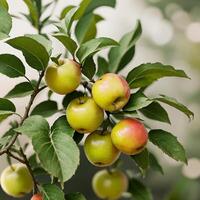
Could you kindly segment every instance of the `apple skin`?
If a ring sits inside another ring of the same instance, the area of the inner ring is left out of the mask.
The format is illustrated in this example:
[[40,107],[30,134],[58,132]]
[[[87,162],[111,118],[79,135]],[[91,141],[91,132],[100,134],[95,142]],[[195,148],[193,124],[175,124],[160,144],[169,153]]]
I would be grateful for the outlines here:
[[56,93],[63,95],[66,94],[73,92],[79,85],[81,80],[81,72],[80,65],[74,61],[69,59],[64,59],[66,60],[59,60],[59,65],[55,63],[51,65],[48,67],[47,68],[45,72],[45,80],[47,85],[50,89]]
[[84,149],[87,159],[94,165],[99,167],[103,167],[112,165],[119,157],[120,153],[118,149],[113,145],[110,132],[106,131],[102,133],[101,131],[96,131],[87,136],[87,137],[84,144]]
[[66,113],[67,120],[71,127],[75,130],[80,133],[90,133],[96,130],[102,123],[104,119],[104,112],[95,102],[92,98],[86,96],[82,96],[75,99],[70,102],[67,108]]
[[2,172],[0,182],[1,182],[1,186],[5,193],[16,198],[22,197],[31,192],[33,188],[33,181],[31,176],[26,166],[22,164],[18,163],[17,164],[13,164],[11,168],[11,166],[9,166]]
[[111,132],[111,136],[113,144],[115,145],[117,149],[118,149],[122,152],[129,155],[134,155],[139,153],[144,150],[148,140],[148,135],[147,131],[144,126],[141,122],[135,119],[129,118],[122,120],[114,126],[114,127]]
[[41,194],[36,194],[32,196],[31,200],[43,200],[43,198]]
[[92,94],[95,101],[99,106],[107,111],[112,112],[119,110],[125,106],[129,100],[130,96],[130,89],[128,84],[125,79],[121,76],[113,73],[109,73],[105,74],[93,84],[92,90]]
[[121,171],[117,170],[111,170],[111,172],[109,172],[106,170],[101,170],[95,174],[92,180],[92,186],[95,193],[98,197],[102,199],[113,200],[119,199],[122,195],[123,193],[127,191],[128,185],[128,179],[126,175]]

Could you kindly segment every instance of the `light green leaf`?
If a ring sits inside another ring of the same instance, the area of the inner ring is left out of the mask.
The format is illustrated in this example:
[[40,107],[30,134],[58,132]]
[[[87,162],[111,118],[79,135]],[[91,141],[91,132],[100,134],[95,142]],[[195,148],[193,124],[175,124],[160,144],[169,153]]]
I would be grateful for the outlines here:
[[45,47],[38,42],[34,39],[29,37],[24,36],[20,36],[9,40],[7,41],[6,42],[14,48],[19,50],[22,51],[22,52],[25,57],[27,63],[33,68],[37,70],[43,70],[47,67],[49,59],[49,55]]
[[0,139],[0,149],[2,149],[10,142],[11,138],[11,136],[6,136],[1,138]]
[[142,31],[142,29],[140,21],[137,21],[136,27],[132,32],[125,34],[119,42],[120,46],[111,48],[110,52],[109,53],[109,70],[112,72],[117,72],[123,69],[132,59],[134,55],[135,51],[135,45],[137,41],[141,35]]
[[92,57],[87,57],[82,65],[82,72],[87,78],[91,80],[95,74],[96,70],[96,66]]
[[170,133],[160,129],[155,129],[157,130],[151,130],[149,133],[149,139],[153,144],[157,146],[165,153],[169,156],[177,161],[181,161],[185,163],[187,163],[187,159],[186,156],[185,151],[182,145],[178,142],[177,138]]
[[81,63],[88,57],[92,56],[93,55],[99,51],[112,46],[117,46],[118,44],[117,42],[109,38],[103,37],[101,38],[99,38],[93,39],[81,45],[77,52],[77,56]]
[[97,60],[98,66],[98,70],[96,74],[99,78],[100,77],[106,73],[110,72],[108,70],[108,63],[106,59],[100,56],[99,56]]
[[177,109],[185,114],[189,119],[194,118],[194,113],[187,108],[186,106],[179,102],[174,98],[164,95],[160,95],[160,97],[154,98],[154,100],[159,101],[163,103],[167,104]]
[[164,174],[164,172],[162,168],[154,154],[150,153],[149,154],[149,162],[150,168],[156,171],[159,171],[163,176]]
[[164,65],[160,63],[147,63],[139,66],[130,71],[127,77],[127,80],[129,84],[132,89],[135,88],[143,87],[147,86],[151,84],[155,81],[161,78],[166,77],[177,77],[188,78],[188,77],[183,70],[178,70],[169,65]]
[[7,1],[8,0],[0,0],[0,7],[2,7],[6,9],[8,12],[9,7]]
[[86,200],[86,199],[83,194],[82,194],[78,192],[73,192],[75,193],[70,193],[65,195],[65,199],[68,200]]
[[57,111],[58,113],[58,108],[57,103],[56,101],[46,100],[48,101],[44,101],[40,103],[32,110],[31,115],[40,115],[44,117],[49,117],[56,113]]
[[78,8],[74,17],[75,19],[76,20],[81,18],[85,12],[85,11],[92,1],[93,0],[82,0],[79,6],[79,8]]
[[61,19],[65,18],[66,14],[72,9],[76,7],[74,5],[70,5],[66,7],[62,10],[60,17],[60,19]]
[[6,38],[6,34],[8,37],[8,33],[9,34],[12,27],[12,20],[11,16],[10,16],[5,8],[0,6],[0,35],[1,33],[0,38],[2,38],[2,39]]
[[171,124],[167,111],[158,103],[156,102],[154,102],[152,103],[146,107],[143,108],[139,110],[142,114],[148,118],[162,122],[168,123]]
[[9,54],[1,54],[0,57],[0,73],[1,73],[11,78],[13,78],[23,76],[25,75],[25,67],[21,61],[20,59],[13,55]]

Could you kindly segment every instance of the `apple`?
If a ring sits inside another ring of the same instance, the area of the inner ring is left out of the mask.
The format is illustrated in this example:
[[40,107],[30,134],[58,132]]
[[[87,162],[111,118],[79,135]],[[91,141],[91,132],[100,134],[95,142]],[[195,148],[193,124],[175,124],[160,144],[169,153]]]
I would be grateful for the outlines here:
[[95,102],[91,97],[83,96],[75,99],[70,102],[66,110],[66,114],[68,122],[73,129],[80,133],[90,133],[96,130],[102,123],[104,119],[104,112]]
[[33,181],[31,176],[26,166],[22,164],[18,163],[7,167],[2,173],[1,176],[0,180],[2,189],[9,195],[17,198],[20,197],[22,197],[27,194],[30,193],[33,188]]
[[128,179],[127,177],[122,171],[118,170],[113,170],[109,171],[105,170],[101,170],[95,174],[92,180],[92,186],[95,193],[99,198],[109,200],[115,200],[120,198],[125,191],[126,193],[128,186]]
[[31,200],[43,200],[43,198],[41,194],[36,194],[32,196]]
[[130,96],[130,90],[129,86],[127,82],[122,76],[112,73],[109,73],[105,74],[93,84],[92,90],[92,94],[95,101],[99,106],[107,111],[113,112],[119,110],[125,106],[129,100]]
[[91,163],[96,166],[103,167],[111,165],[117,160],[120,154],[119,150],[113,145],[110,132],[106,131],[102,133],[102,131],[96,131],[87,136],[87,137],[84,144],[84,149],[86,156]]
[[118,149],[122,152],[129,155],[134,155],[139,153],[144,150],[148,140],[148,135],[147,131],[144,126],[141,122],[135,119],[131,118],[127,118],[122,120],[114,126],[114,127],[111,132],[111,136],[113,144],[115,145],[117,149]]
[[80,65],[76,62],[72,60],[68,59],[64,59],[66,60],[59,60],[59,65],[55,63],[47,67],[45,74],[45,80],[48,87],[54,92],[62,95],[70,93],[76,89],[79,85],[81,80],[81,70]]

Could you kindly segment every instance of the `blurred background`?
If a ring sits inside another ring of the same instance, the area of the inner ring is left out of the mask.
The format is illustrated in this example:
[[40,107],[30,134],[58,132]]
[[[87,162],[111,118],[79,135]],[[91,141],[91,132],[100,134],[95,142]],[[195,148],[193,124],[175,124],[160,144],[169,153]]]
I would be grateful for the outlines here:
[[[131,31],[134,27],[137,19],[141,19],[143,30],[143,34],[136,47],[136,55],[132,62],[129,64],[130,68],[139,64],[147,62],[160,62],[171,65],[177,68],[184,69],[192,80],[171,78],[167,79],[163,79],[153,84],[147,92],[151,96],[162,93],[174,97],[189,107],[195,114],[195,119],[190,122],[184,115],[173,109],[167,108],[172,122],[172,126],[151,121],[147,122],[154,128],[164,128],[176,135],[185,147],[189,161],[187,166],[184,166],[180,163],[175,162],[163,154],[154,147],[153,151],[157,154],[160,164],[163,166],[165,174],[163,176],[156,172],[150,171],[144,181],[154,193],[155,200],[199,200],[200,198],[200,130],[200,29],[200,0],[117,0],[116,9],[101,7],[95,12],[101,15],[106,19],[98,24],[98,36],[107,36],[119,40],[124,33]],[[94,195],[91,188],[91,178],[97,169],[90,165],[83,154],[81,164],[76,174],[66,185],[66,191],[81,191],[89,200],[93,200],[97,199]],[[28,22],[17,19],[13,19],[13,26],[11,36],[15,36],[22,35],[26,33],[37,33]],[[19,82],[23,80],[19,78],[12,82],[7,76],[0,75],[0,97],[2,97]],[[11,14],[17,15],[21,12],[28,12],[25,4],[20,0],[8,0]],[[59,15],[60,11],[66,6],[70,4],[78,5],[80,0],[60,0],[55,10],[55,17]],[[24,112],[24,105],[28,98],[13,99],[20,114]],[[12,49],[7,45],[0,42],[0,53],[12,53],[21,56],[21,54]],[[0,125],[0,134],[6,132],[9,126],[9,121],[14,118],[11,117]],[[63,47],[57,42],[53,40],[54,49],[54,53],[64,52]],[[0,173],[7,164],[4,157],[0,157]],[[133,162],[127,159],[125,165],[131,170],[135,170]],[[37,97],[36,103],[41,101],[47,93],[43,92]],[[29,77],[34,78],[37,74],[31,68],[28,72]],[[0,199],[13,199],[0,192]],[[46,33],[56,29],[49,25],[44,31]],[[54,121],[57,116],[55,115],[49,119],[50,123]],[[28,139],[21,137],[22,144]],[[61,96],[55,95],[54,99],[61,99]],[[48,3],[48,0],[43,0],[44,3]],[[31,153],[31,148],[27,153]],[[153,147],[149,146],[150,150]]]

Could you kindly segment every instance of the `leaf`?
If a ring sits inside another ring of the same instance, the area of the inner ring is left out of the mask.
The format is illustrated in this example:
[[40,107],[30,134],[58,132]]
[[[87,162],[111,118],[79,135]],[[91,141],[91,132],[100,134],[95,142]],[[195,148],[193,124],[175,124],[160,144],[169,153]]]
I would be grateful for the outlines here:
[[10,15],[8,13],[5,7],[0,6],[0,35],[1,33],[0,38],[5,39],[3,38],[7,38],[5,37],[9,35],[7,34],[9,34],[12,27],[12,19]]
[[47,67],[49,59],[49,55],[46,49],[42,44],[37,41],[29,37],[23,36],[22,36],[7,40],[9,41],[5,41],[14,48],[19,50],[22,51],[27,63],[33,68],[37,70],[43,70]]
[[7,118],[9,116],[13,114],[14,112],[15,114],[16,109],[14,104],[9,100],[8,99],[0,98],[0,122]]
[[74,99],[80,97],[84,95],[83,92],[79,91],[74,91],[71,93],[66,95],[63,100],[62,103],[63,107],[66,109],[69,103]]
[[145,176],[146,172],[149,167],[149,153],[147,149],[144,149],[142,152],[136,155],[130,157],[133,159],[140,170],[142,175]]
[[142,64],[139,66],[135,68],[128,73],[127,80],[131,88],[132,89],[136,88],[143,87],[147,86],[151,84],[155,81],[161,78],[166,77],[176,77],[189,78],[185,73],[183,70],[177,70],[171,66],[169,65],[164,65],[160,63],[145,63],[147,64]]
[[25,76],[25,67],[21,61],[20,59],[13,55],[9,54],[1,54],[0,57],[0,73],[1,73],[11,78],[19,77],[21,76]]
[[8,146],[6,145],[10,142],[11,136],[4,136],[6,137],[1,137],[0,140],[0,149],[2,149],[6,146]]
[[73,57],[74,55],[74,54],[77,48],[77,44],[76,43],[73,39],[66,35],[62,34],[57,34],[52,36],[54,36],[54,37],[60,41],[71,54]]
[[177,161],[181,161],[185,163],[187,163],[187,159],[186,156],[185,151],[182,145],[178,142],[177,137],[174,136],[170,133],[160,129],[154,129],[156,130],[151,130],[149,133],[149,139],[153,144],[157,146],[165,153],[169,156]]
[[142,114],[148,118],[162,122],[168,123],[171,124],[168,114],[164,108],[158,103],[156,102],[154,102],[152,103],[146,107],[139,110]]
[[95,74],[96,70],[96,66],[92,57],[87,57],[84,62],[82,66],[82,73],[90,80],[92,79]]
[[29,95],[33,92],[34,88],[31,84],[32,83],[27,82],[23,82],[18,84],[17,84],[13,89],[6,94],[5,98],[14,98],[23,97]]
[[131,193],[134,200],[153,200],[152,194],[151,193],[149,189],[142,183],[136,179],[132,178],[129,182],[129,192]]
[[149,162],[150,168],[156,171],[159,171],[163,176],[164,174],[164,172],[156,157],[151,153],[149,153]]
[[8,0],[0,0],[0,7],[2,7],[6,9],[8,12],[9,7],[7,1]]
[[135,29],[132,32],[125,34],[119,42],[120,46],[111,48],[110,52],[109,53],[109,70],[112,72],[117,72],[123,69],[132,59],[134,55],[135,51],[135,45],[137,41],[141,35],[142,31],[142,29],[140,21],[137,21]]
[[61,19],[65,18],[66,14],[72,9],[76,7],[74,5],[70,5],[66,7],[62,10],[60,17],[60,19]]
[[65,199],[68,200],[86,200],[86,199],[83,194],[82,194],[78,192],[73,192],[75,193],[70,193],[65,195]]
[[98,70],[96,74],[99,78],[100,77],[106,73],[110,72],[108,70],[108,63],[106,59],[100,56],[99,56],[97,60],[98,64]]
[[44,184],[46,185],[42,185],[40,188],[41,191],[43,195],[43,200],[65,200],[63,191],[57,186],[52,184]]
[[48,100],[43,102],[42,102],[39,104],[32,110],[31,115],[40,115],[44,117],[49,117],[56,113],[57,111],[58,113],[58,109],[57,102],[55,101]]
[[72,137],[73,137],[75,131],[73,131],[75,130],[71,128],[67,120],[65,115],[64,115],[60,117],[54,122],[54,123],[51,128],[52,133],[55,129],[56,130],[58,131],[58,130]]
[[91,2],[93,0],[82,0],[79,6],[79,8],[78,8],[74,17],[75,19],[76,20],[81,18],[85,12],[85,11]]
[[144,108],[145,107],[146,107],[152,103],[152,100],[148,99],[141,91],[139,91],[137,92],[133,94],[132,93],[128,102],[124,108],[122,108],[126,111],[133,111]]
[[92,56],[93,55],[99,51],[106,48],[113,46],[117,46],[118,44],[117,42],[109,38],[103,37],[99,38],[93,39],[81,45],[76,54],[81,63],[88,57]]
[[81,134],[75,131],[73,137],[73,138],[77,145],[78,144],[82,141],[82,140],[84,136],[84,134]]
[[174,98],[164,95],[160,95],[160,97],[154,98],[154,100],[159,101],[163,103],[167,104],[177,109],[185,114],[189,119],[194,118],[194,113],[187,108],[186,106],[179,102]]

